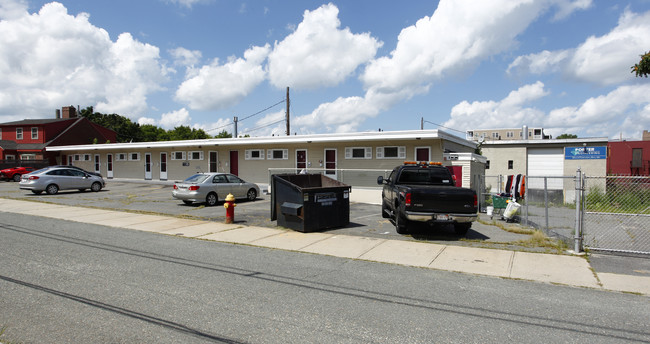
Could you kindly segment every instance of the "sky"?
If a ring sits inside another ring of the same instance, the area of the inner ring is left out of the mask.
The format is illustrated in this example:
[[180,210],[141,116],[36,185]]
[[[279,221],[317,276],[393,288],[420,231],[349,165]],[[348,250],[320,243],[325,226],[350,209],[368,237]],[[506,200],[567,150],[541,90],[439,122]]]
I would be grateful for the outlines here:
[[54,118],[56,109],[66,106],[94,107],[95,112],[121,114],[141,124],[153,124],[169,130],[182,125],[204,130],[211,135],[234,130],[233,117],[238,117],[238,134],[254,136],[285,135],[286,92],[288,86],[291,134],[305,135],[326,133],[409,130],[440,129],[462,137],[467,129],[540,127],[554,137],[566,132],[583,137],[640,140],[643,130],[650,130],[650,79],[636,77],[630,69],[650,47],[650,0],[452,0],[430,1],[359,0],[334,2],[282,0],[63,0],[56,2],[33,0],[0,0],[0,123],[25,119]]

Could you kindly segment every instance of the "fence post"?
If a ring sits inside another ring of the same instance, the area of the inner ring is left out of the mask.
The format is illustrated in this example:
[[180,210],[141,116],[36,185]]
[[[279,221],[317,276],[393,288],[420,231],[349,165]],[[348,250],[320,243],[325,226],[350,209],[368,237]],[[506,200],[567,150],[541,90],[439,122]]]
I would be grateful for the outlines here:
[[584,188],[581,170],[582,169],[578,168],[576,175],[575,199],[576,211],[576,218],[574,240],[574,253],[578,253],[582,252],[582,235],[583,217],[582,200]]
[[549,212],[548,193],[548,187],[547,185],[548,177],[544,177],[544,193],[545,213],[545,224],[546,232],[548,235],[549,231]]

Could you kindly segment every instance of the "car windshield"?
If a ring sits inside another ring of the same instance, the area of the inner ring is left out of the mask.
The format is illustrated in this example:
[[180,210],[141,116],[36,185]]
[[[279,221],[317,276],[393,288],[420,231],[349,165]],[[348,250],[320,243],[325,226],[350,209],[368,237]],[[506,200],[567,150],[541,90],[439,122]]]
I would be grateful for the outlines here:
[[208,177],[208,175],[202,174],[196,174],[192,176],[184,180],[186,181],[183,182],[192,183],[201,183],[207,179]]

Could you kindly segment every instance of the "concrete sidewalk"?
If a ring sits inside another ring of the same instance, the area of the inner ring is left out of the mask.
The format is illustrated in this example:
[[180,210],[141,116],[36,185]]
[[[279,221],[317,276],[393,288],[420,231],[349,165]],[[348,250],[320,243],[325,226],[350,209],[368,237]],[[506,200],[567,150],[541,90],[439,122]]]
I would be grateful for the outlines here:
[[606,290],[637,293],[650,296],[650,277],[635,276],[607,273],[595,273],[584,257],[543,254],[405,241],[319,233],[302,233],[289,230],[202,221],[155,215],[148,215],[89,208],[49,204],[0,198],[0,211],[14,213],[39,216],[99,225],[216,241],[333,256],[473,274],[526,280]]

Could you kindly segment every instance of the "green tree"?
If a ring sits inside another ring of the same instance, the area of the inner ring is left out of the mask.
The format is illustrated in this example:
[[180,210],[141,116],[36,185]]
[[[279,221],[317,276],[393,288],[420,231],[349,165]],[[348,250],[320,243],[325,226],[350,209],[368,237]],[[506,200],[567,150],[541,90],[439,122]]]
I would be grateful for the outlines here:
[[169,135],[171,140],[185,140],[204,139],[208,139],[212,137],[203,131],[205,130],[192,128],[188,126],[180,126],[173,129],[169,131]]
[[104,114],[97,112],[93,112],[93,107],[89,107],[80,111],[80,116],[84,117],[97,124],[114,131],[117,133],[117,142],[143,141],[140,138],[140,127],[138,123],[133,122],[128,118],[115,114]]
[[232,134],[226,131],[227,130],[222,130],[222,131],[218,133],[215,137],[216,138],[232,138]]
[[169,141],[170,137],[169,133],[165,130],[159,127],[152,125],[147,124],[139,126],[141,131],[140,138],[143,142],[158,141]]
[[558,139],[569,139],[578,138],[578,136],[574,134],[562,133],[564,134],[562,134],[555,138]]
[[650,73],[650,52],[648,52],[643,55],[641,55],[641,59],[639,63],[631,67],[631,73],[636,73],[637,78],[638,77],[645,77],[647,78]]

